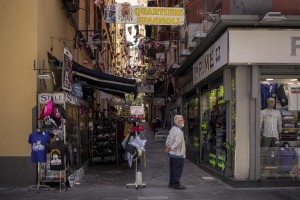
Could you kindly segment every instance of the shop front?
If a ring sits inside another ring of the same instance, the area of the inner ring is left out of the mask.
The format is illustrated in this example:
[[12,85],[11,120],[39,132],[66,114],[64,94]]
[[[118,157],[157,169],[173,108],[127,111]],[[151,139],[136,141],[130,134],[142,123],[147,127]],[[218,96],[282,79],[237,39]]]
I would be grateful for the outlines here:
[[186,147],[187,151],[187,156],[192,162],[197,163],[199,162],[199,111],[199,100],[197,92],[194,89],[190,94],[185,96],[184,101],[183,110],[183,114],[184,118],[186,121],[184,130],[185,134]]
[[62,92],[57,93],[39,93],[39,109],[41,113],[43,109],[49,101],[53,101],[54,104],[62,107],[64,111],[65,115],[65,119],[62,119],[61,124],[56,124],[56,126],[49,126],[44,122],[39,122],[45,124],[45,131],[49,133],[55,137],[61,138],[62,143],[66,144],[68,155],[65,161],[65,168],[58,170],[51,170],[50,164],[51,158],[51,151],[47,156],[47,162],[41,165],[41,174],[40,180],[45,183],[52,182],[67,182],[68,178],[72,173],[76,173],[79,169],[83,168],[87,165],[90,158],[91,140],[91,135],[88,126],[89,119],[88,112],[88,104],[83,100],[68,93]]
[[[288,185],[299,184],[299,181],[294,181],[298,176],[300,157],[298,153],[300,146],[299,128],[300,100],[299,92],[300,80],[300,31],[291,29],[254,28],[250,29],[228,28],[200,57],[193,62],[193,83],[194,89],[199,91],[199,115],[200,119],[199,134],[200,143],[199,148],[200,155],[199,164],[211,172],[219,175],[233,184],[248,183],[259,183],[263,181],[288,179]],[[190,119],[196,109],[192,110],[191,108],[197,97],[186,100],[185,107],[187,113],[186,117]],[[270,97],[274,99],[274,109],[265,110],[268,106]],[[189,120],[187,127],[193,127],[193,122]],[[278,180],[279,185],[284,183]]]

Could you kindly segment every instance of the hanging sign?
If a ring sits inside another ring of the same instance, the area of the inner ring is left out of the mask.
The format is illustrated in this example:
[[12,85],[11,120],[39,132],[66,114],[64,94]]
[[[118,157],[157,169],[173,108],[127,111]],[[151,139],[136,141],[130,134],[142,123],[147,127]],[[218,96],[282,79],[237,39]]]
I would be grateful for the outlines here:
[[175,26],[184,25],[185,13],[183,8],[158,7],[131,6],[130,3],[125,2],[125,3],[116,4],[116,23],[119,24],[134,24],[157,25],[171,25]]
[[115,23],[116,17],[115,18],[116,14],[115,16],[116,12],[116,9],[115,4],[111,4],[113,5],[107,5],[104,10],[104,19],[105,23]]
[[154,93],[154,85],[150,85],[149,83],[149,85],[141,84],[142,85],[138,86],[138,92],[141,93]]
[[142,106],[130,106],[130,111],[131,115],[143,115],[144,113],[144,107]]
[[39,94],[39,103],[42,104],[46,104],[49,100],[53,100],[54,103],[59,104],[63,104],[65,100],[64,93],[43,93]]
[[64,57],[63,61],[62,78],[62,89],[66,90],[70,92],[72,91],[72,79],[73,81],[72,74],[72,55],[70,51],[68,49],[64,48]]
[[164,106],[165,104],[165,99],[163,98],[154,98],[154,106]]

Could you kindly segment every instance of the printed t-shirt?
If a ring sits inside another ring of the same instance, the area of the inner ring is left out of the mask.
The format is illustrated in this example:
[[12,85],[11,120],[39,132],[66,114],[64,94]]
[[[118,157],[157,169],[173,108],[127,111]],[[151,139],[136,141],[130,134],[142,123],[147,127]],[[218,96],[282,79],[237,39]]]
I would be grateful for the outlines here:
[[69,152],[67,146],[67,145],[61,142],[55,142],[50,144],[49,144],[47,149],[50,154],[50,170],[54,170],[58,171],[66,169],[65,168],[65,156],[67,156],[67,161],[69,156]]
[[33,163],[42,162],[46,162],[47,158],[47,154],[46,149],[47,145],[50,141],[50,137],[48,133],[44,132],[34,132],[29,135],[28,143],[31,144],[31,160]]

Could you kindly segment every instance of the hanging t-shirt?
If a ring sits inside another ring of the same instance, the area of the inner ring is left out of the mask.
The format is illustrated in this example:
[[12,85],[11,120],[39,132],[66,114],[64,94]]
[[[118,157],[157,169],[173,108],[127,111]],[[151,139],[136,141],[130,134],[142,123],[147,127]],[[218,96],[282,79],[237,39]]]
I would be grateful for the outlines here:
[[42,162],[46,162],[47,159],[46,158],[47,154],[46,149],[47,145],[50,141],[50,137],[48,133],[44,132],[34,132],[29,135],[28,143],[31,144],[31,160],[33,163]]
[[287,104],[288,106],[288,99],[285,93],[284,85],[282,84],[281,84],[278,89],[278,99],[282,107],[286,106]]
[[[261,86],[261,108],[262,110],[268,107],[267,104],[267,99],[271,97],[275,99],[276,101],[277,93],[278,84],[276,83],[262,83]],[[274,107],[276,110],[276,103]]]
[[300,110],[300,84],[296,84],[298,83],[294,84],[288,84],[288,93],[289,91],[288,100],[288,109],[292,111]]
[[66,155],[68,161],[69,156],[69,152],[66,144],[65,144],[61,142],[55,142],[50,144],[49,144],[47,149],[50,154],[50,170],[54,170],[58,171],[65,170],[65,157]]

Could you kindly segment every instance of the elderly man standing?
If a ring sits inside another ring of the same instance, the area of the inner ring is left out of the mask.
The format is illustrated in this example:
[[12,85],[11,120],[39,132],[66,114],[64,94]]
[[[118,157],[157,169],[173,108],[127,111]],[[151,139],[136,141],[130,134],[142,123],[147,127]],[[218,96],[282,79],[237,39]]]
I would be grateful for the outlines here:
[[172,127],[167,138],[165,152],[169,153],[170,163],[170,173],[169,188],[179,189],[183,190],[187,188],[179,183],[182,175],[184,163],[184,159],[186,156],[186,150],[184,138],[184,134],[182,130],[184,126],[184,120],[182,115],[175,115],[174,120],[175,125]]

